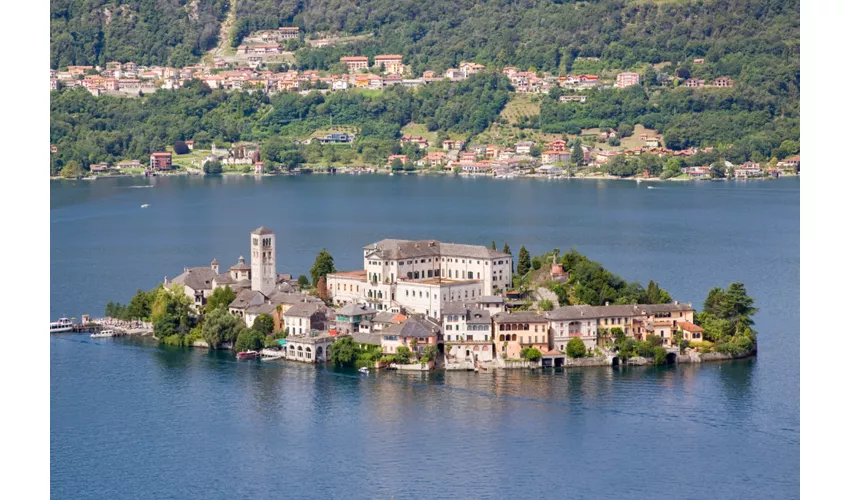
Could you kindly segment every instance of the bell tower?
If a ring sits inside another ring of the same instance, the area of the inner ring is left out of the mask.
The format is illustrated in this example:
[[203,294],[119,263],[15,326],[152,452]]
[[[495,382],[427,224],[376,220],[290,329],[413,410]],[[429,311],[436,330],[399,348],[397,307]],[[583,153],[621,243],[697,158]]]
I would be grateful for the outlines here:
[[266,290],[275,286],[277,277],[275,259],[275,237],[274,232],[263,226],[251,232],[251,286],[252,290]]

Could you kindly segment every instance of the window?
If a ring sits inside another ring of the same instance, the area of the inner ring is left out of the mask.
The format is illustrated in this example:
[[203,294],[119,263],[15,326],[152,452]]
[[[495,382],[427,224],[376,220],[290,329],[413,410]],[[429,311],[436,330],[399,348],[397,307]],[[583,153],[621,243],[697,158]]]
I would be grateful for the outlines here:
[[473,272],[468,272],[467,275],[468,275],[468,279],[473,279]]

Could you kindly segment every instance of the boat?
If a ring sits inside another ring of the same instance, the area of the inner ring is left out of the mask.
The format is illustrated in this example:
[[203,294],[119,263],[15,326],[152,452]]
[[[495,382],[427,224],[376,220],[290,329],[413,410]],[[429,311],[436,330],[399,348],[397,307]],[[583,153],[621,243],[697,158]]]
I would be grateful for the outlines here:
[[637,178],[636,181],[637,184],[639,184],[643,181],[639,178]]
[[367,367],[362,367],[358,369],[361,374],[368,374],[368,372],[369,372]]
[[646,188],[650,189],[654,189],[654,187],[653,186],[649,186]]
[[106,338],[113,337],[117,334],[112,330],[102,330],[104,331],[93,333],[91,334],[91,338]]
[[141,208],[147,208],[151,205],[147,204],[143,204],[142,206],[141,204]]
[[65,332],[73,330],[73,324],[71,320],[62,316],[58,321],[50,323],[50,333],[58,333]]
[[257,358],[259,354],[257,351],[249,350],[237,353],[237,359],[253,359]]

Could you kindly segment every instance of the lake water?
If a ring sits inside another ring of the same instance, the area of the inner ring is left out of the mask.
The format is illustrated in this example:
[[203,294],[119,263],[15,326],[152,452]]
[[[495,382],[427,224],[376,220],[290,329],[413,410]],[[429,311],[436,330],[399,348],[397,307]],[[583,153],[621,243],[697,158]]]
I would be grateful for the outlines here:
[[278,272],[306,275],[318,250],[328,248],[340,270],[362,267],[362,246],[384,238],[431,239],[477,244],[508,243],[516,254],[523,243],[532,254],[574,247],[630,281],[656,280],[676,298],[700,307],[709,288],[742,280],[761,310],[755,317],[760,349],[758,359],[695,366],[606,368],[489,373],[374,374],[277,362],[236,362],[231,354],[166,348],[141,339],[92,339],[78,334],[51,337],[51,493],[54,498],[97,499],[352,498],[598,498],[799,498],[799,180],[655,184],[653,191],[629,181],[468,179],[401,176],[303,176],[259,179],[241,177],[125,179],[51,183],[51,318],[101,314],[108,300],[128,301],[137,288],[149,289],[188,266],[207,265],[215,256],[224,267],[249,254],[249,231],[263,224],[276,232]]

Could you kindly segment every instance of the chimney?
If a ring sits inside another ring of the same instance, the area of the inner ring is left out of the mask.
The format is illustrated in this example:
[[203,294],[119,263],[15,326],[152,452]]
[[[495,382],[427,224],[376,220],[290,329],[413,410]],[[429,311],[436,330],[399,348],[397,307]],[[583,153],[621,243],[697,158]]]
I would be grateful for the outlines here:
[[189,268],[188,267],[184,267],[184,273],[188,272],[189,270]]
[[610,302],[609,301],[605,301],[605,305],[606,307],[610,305]]
[[674,300],[674,305],[678,305],[679,303],[679,301],[678,300]]

